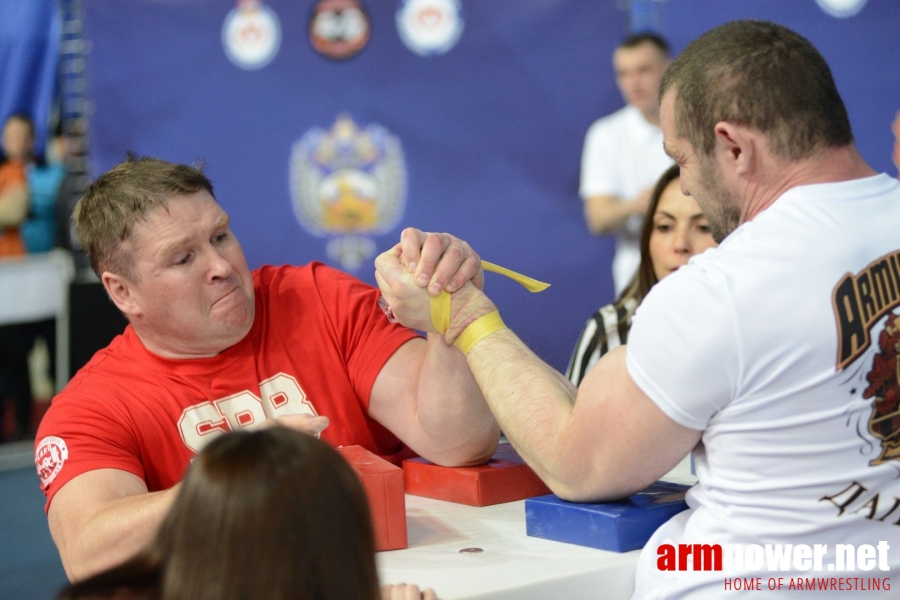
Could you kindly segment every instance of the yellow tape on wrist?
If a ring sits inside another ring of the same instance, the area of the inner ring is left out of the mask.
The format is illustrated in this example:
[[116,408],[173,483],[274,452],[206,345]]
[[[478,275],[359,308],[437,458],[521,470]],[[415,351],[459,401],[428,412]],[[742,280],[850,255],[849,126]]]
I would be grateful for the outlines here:
[[542,282],[505,268],[490,262],[482,260],[482,266],[484,270],[496,273],[507,277],[517,282],[531,292],[536,293],[544,290],[551,286],[549,283]]
[[499,311],[496,310],[479,318],[467,326],[465,330],[460,334],[454,342],[454,346],[460,349],[465,356],[470,350],[480,341],[489,335],[499,330],[507,327],[500,317]]
[[431,315],[432,323],[436,331],[443,335],[449,327],[450,319],[450,313],[451,295],[443,290],[439,295],[431,298]]
[[[451,295],[443,290],[439,295],[431,298],[431,320],[436,331],[441,334],[445,334],[450,325]],[[550,284],[542,282],[487,261],[482,261],[483,270],[489,271],[503,275],[519,283],[532,293],[540,292],[548,288]],[[480,318],[468,326],[454,344],[462,349],[460,340],[465,336],[467,332],[483,319],[497,315],[493,318],[499,325],[475,339],[468,347],[469,348],[483,337],[505,326],[499,316],[499,312],[496,311]],[[496,324],[492,322],[492,327]],[[467,348],[464,353],[468,352]]]

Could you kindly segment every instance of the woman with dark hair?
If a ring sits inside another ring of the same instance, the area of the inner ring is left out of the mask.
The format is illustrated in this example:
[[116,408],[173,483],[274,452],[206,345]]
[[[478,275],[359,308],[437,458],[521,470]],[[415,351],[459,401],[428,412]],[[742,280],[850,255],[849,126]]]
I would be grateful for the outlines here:
[[[336,450],[316,438],[281,426],[262,430],[233,432],[218,437],[202,450],[190,468],[172,508],[152,543],[135,557],[117,567],[66,587],[59,595],[60,600],[114,599],[193,600],[233,600],[262,597],[268,600],[381,600],[374,558],[374,540],[367,501],[357,474]],[[422,598],[415,586],[385,586],[384,598]],[[423,597],[435,598],[429,589]]]
[[638,270],[619,298],[614,302],[599,309],[588,321],[578,340],[565,375],[577,387],[587,372],[607,352],[626,343],[633,316],[638,306],[656,283],[685,264],[690,257],[717,245],[711,236],[707,220],[694,199],[681,193],[679,165],[672,165],[660,178],[654,188],[643,225],[640,240],[640,262]]

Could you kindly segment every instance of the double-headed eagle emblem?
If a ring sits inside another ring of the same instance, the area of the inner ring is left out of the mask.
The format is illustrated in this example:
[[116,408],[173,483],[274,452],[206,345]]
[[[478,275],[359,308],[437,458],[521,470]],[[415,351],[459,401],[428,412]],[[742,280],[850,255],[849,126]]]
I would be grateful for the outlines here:
[[383,127],[373,124],[361,130],[348,115],[340,115],[329,132],[319,128],[310,130],[293,146],[290,162],[290,184],[294,212],[303,228],[315,236],[330,238],[326,249],[329,257],[339,262],[344,269],[354,271],[375,254],[376,248],[371,236],[385,234],[395,227],[403,214],[406,190],[406,170],[400,142]]

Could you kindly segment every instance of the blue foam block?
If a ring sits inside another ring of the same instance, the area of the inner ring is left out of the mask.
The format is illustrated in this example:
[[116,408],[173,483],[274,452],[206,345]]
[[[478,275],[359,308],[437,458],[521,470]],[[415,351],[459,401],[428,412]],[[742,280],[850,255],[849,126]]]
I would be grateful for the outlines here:
[[618,552],[624,552],[641,548],[660,525],[688,507],[683,498],[690,486],[664,482],[656,482],[644,490],[624,500],[611,502],[591,503],[576,503],[565,501],[552,494],[525,499],[526,521],[526,533],[530,536]]

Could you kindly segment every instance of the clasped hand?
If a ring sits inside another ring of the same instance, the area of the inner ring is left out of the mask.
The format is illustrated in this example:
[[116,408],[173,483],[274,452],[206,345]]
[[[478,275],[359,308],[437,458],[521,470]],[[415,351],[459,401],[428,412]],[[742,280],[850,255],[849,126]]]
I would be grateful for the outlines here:
[[395,318],[405,326],[425,332],[435,332],[431,317],[431,297],[439,295],[443,290],[452,293],[460,289],[469,281],[479,289],[483,289],[484,277],[480,258],[466,242],[446,233],[427,233],[414,228],[407,228],[401,233],[401,242],[376,258],[376,281]]

